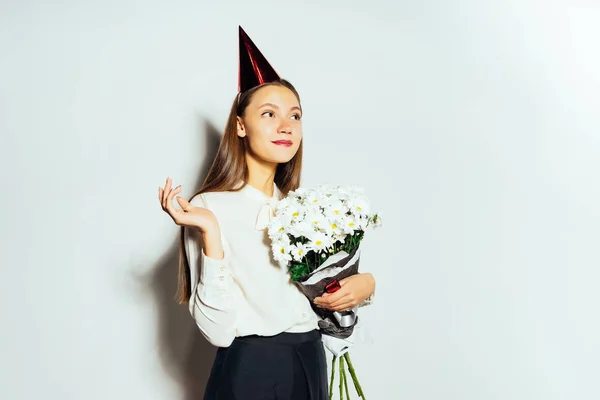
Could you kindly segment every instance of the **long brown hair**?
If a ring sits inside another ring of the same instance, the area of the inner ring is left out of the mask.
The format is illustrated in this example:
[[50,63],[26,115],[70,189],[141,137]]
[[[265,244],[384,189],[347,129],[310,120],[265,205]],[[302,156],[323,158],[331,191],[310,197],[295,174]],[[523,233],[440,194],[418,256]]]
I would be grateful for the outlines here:
[[[216,155],[205,180],[200,188],[189,200],[199,194],[207,192],[236,191],[244,187],[248,178],[248,169],[245,158],[246,152],[250,150],[246,139],[237,136],[237,116],[242,117],[254,94],[258,89],[270,85],[284,86],[293,92],[301,107],[299,94],[291,83],[283,79],[257,86],[237,95],[233,102],[223,136]],[[290,191],[296,190],[300,186],[303,146],[301,142],[298,150],[292,159],[286,163],[279,164],[276,171],[274,181],[284,197]],[[184,243],[184,227],[180,229],[180,243],[177,300],[180,304],[188,303],[191,293],[190,270]],[[243,186],[239,186],[240,181],[244,182]]]

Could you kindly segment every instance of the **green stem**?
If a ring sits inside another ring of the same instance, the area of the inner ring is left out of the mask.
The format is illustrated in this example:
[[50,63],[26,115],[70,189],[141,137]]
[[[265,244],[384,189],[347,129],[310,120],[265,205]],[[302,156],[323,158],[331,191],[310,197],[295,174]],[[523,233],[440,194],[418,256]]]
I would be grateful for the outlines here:
[[333,385],[335,373],[335,365],[337,358],[338,357],[334,355],[332,361],[332,369],[330,381],[329,390],[329,400],[332,400],[333,392]]
[[344,368],[343,373],[343,381],[346,394],[347,399],[350,400],[350,396],[349,391],[347,378],[346,371]]
[[346,361],[348,365],[348,368],[352,377],[355,388],[358,394],[361,398],[365,399],[365,397],[360,384],[357,377],[353,366],[348,352],[346,352],[343,356],[343,357]]
[[340,377],[339,384],[339,388],[340,400],[344,400],[343,389],[343,378],[344,362],[344,358],[340,358],[339,369]]

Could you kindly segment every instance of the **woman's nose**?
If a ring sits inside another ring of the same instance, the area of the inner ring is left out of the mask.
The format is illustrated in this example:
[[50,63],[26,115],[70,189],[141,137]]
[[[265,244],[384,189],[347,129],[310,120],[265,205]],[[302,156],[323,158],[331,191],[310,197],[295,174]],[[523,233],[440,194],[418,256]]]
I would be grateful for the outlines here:
[[290,124],[288,123],[289,124],[284,124],[280,125],[279,129],[279,133],[283,133],[290,134],[292,133],[292,129]]

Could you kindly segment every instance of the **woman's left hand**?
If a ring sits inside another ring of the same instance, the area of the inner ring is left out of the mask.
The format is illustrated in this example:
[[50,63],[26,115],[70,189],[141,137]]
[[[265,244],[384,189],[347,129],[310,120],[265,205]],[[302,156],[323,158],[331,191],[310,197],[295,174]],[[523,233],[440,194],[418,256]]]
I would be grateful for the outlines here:
[[372,274],[368,273],[362,273],[347,277],[339,281],[341,288],[333,293],[325,293],[321,296],[315,298],[314,302],[317,306],[335,311],[342,311],[354,308],[356,306],[371,295],[375,289],[375,280]]

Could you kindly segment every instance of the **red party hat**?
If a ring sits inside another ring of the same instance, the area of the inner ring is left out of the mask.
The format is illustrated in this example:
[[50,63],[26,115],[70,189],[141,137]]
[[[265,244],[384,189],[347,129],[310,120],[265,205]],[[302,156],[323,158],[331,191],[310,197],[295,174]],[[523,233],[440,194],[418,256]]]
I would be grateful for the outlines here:
[[242,92],[265,83],[281,79],[280,77],[246,33],[239,25],[239,61],[238,84],[238,92]]

